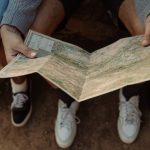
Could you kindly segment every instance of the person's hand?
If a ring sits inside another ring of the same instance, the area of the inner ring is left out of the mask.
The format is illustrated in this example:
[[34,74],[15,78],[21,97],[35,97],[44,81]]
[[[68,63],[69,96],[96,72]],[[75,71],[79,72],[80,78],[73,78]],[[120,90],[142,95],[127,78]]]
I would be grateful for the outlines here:
[[20,53],[24,55],[29,58],[34,58],[36,57],[36,53],[34,52],[29,48],[24,45],[22,37],[19,31],[14,27],[7,25],[3,25],[0,30],[2,41],[4,48],[5,53],[7,61],[8,62],[10,62],[16,55]]
[[149,15],[146,20],[145,25],[145,30],[144,37],[142,43],[143,46],[149,46],[150,44],[150,15]]

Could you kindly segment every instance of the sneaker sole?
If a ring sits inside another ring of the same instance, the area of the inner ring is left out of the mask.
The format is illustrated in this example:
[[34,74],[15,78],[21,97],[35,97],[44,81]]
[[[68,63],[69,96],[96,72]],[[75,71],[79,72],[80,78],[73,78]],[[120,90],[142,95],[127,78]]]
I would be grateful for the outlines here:
[[[55,136],[56,142],[58,146],[65,149],[66,148],[70,147],[73,143],[76,136],[77,130],[77,129],[76,127],[73,137],[72,141],[71,139],[70,142],[67,143],[67,144],[63,142],[59,139],[59,137],[57,133],[57,131],[56,127],[57,129],[56,124],[56,120],[55,122]],[[76,109],[76,113],[77,112],[79,108],[79,104]]]
[[121,140],[121,141],[127,144],[129,144],[133,143],[136,139],[138,135],[139,132],[136,133],[134,137],[131,138],[133,139],[126,138],[124,137],[121,129],[120,121],[118,119],[118,127],[117,125],[118,131],[119,136]]
[[[68,143],[65,143],[60,140],[58,135],[57,132],[56,125],[55,126],[55,137],[57,145],[61,148],[65,148],[63,149],[70,147],[73,143],[76,135],[77,129],[75,130],[72,140],[68,141]],[[56,122],[54,123],[56,124]]]
[[[138,131],[135,135],[134,138],[130,139],[129,138],[125,138],[125,137],[121,135],[123,135],[123,131],[122,133],[120,122],[118,118],[117,125],[118,133],[121,140],[123,142],[127,144],[129,144],[133,143],[136,139],[138,135],[140,128],[140,124],[139,127]],[[119,91],[119,97],[120,103],[122,101],[126,101],[125,97],[123,96],[123,92],[121,88]]]
[[23,121],[24,122],[18,123],[20,124],[15,123],[13,119],[13,115],[11,111],[11,120],[12,124],[16,127],[21,127],[25,125],[28,121],[32,113],[32,103],[29,111],[29,112]]

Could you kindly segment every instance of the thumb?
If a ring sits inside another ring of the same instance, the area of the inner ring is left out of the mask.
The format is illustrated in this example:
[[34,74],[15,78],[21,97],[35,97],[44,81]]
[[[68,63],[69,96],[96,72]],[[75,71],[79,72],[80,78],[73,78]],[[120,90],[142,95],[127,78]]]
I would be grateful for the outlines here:
[[31,49],[27,47],[23,44],[19,47],[20,54],[21,53],[27,57],[30,58],[35,58],[36,56],[38,54]]
[[150,45],[150,16],[146,19],[145,30],[144,37],[142,43],[143,46],[147,46]]

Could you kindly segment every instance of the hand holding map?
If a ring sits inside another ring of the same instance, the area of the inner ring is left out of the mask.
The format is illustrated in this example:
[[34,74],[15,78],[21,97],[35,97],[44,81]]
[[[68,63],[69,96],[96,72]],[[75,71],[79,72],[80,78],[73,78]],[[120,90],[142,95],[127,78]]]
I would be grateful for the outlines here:
[[10,63],[0,71],[0,78],[7,78],[25,75],[33,73],[37,73],[60,88],[74,98],[75,100],[80,101],[86,100],[93,97],[101,95],[120,88],[125,86],[150,80],[150,47],[143,47],[140,45],[142,37],[141,36],[126,38],[120,40],[108,46],[98,50],[92,53],[89,53],[81,48],[77,46],[43,35],[36,32],[30,31],[26,39],[25,43],[28,47],[33,49],[38,53],[38,57],[35,59],[29,59],[21,55],[19,55]]

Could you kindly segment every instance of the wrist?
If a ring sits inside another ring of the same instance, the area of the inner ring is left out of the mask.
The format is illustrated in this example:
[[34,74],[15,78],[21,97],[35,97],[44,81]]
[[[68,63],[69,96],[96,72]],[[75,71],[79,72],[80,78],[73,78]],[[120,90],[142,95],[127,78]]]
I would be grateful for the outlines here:
[[5,24],[1,26],[1,31],[7,31],[12,32],[16,34],[18,34],[22,36],[21,32],[14,26],[9,25]]
[[21,32],[14,26],[9,25],[5,24],[1,26],[0,30],[1,38],[4,34],[5,37],[5,34],[10,33],[18,36],[22,38],[23,39],[24,38]]

